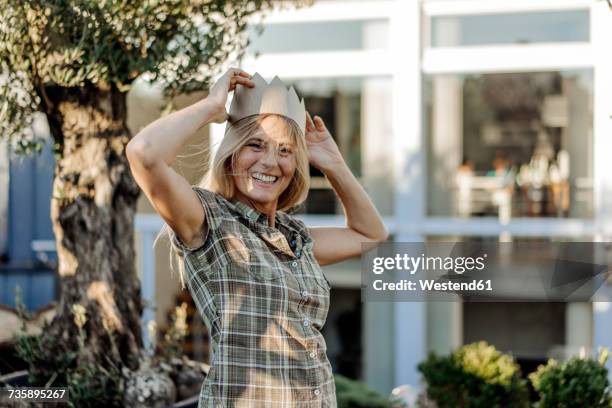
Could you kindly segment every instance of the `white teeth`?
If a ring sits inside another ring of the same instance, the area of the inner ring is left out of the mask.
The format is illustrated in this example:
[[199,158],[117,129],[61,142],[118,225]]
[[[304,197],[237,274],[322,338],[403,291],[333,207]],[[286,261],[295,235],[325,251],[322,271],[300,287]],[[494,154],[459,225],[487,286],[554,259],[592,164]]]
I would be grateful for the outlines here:
[[259,181],[261,181],[272,184],[273,183],[279,178],[275,176],[270,176],[260,173],[253,173],[252,176]]

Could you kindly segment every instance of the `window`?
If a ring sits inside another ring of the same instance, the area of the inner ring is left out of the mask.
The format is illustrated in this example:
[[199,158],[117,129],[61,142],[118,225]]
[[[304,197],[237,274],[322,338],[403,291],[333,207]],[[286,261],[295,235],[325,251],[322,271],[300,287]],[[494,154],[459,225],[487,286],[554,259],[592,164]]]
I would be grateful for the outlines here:
[[523,372],[528,373],[534,371],[540,364],[544,364],[551,355],[566,343],[566,304],[557,302],[500,303],[488,302],[479,303],[465,302],[463,306],[463,343],[467,344],[484,340],[493,345],[503,352],[510,353],[515,357]]
[[322,332],[327,344],[327,353],[334,371],[349,378],[357,380],[363,380],[363,362],[364,354],[362,337],[363,333],[362,323],[363,319],[363,312],[359,289],[334,287],[330,302],[329,314]]
[[455,216],[459,217],[496,216],[506,219],[513,217],[592,217],[593,135],[592,125],[593,77],[591,70],[523,73],[430,75],[425,77],[424,89],[428,156],[428,214],[432,216]]
[[[388,215],[392,213],[393,197],[392,162],[384,158],[392,157],[391,108],[391,80],[387,78],[356,78],[327,78],[301,79],[292,81],[286,80],[287,85],[293,85],[300,96],[304,97],[306,107],[313,116],[318,115],[322,118],[336,142],[345,160],[353,173],[362,183],[374,201],[381,214]],[[310,193],[302,211],[309,214],[342,214],[342,208],[328,182],[320,171],[311,166],[312,185]]]
[[383,20],[354,20],[352,21],[339,21],[319,22],[281,23],[265,25],[263,32],[258,33],[255,27],[251,27],[249,35],[252,41],[246,52],[251,54],[264,53],[281,53],[344,50],[383,49],[388,46],[388,23]]
[[565,11],[535,12],[450,16],[443,16],[433,17],[431,23],[431,47],[468,46],[498,44],[518,44],[562,42],[589,42],[589,10],[567,10]]

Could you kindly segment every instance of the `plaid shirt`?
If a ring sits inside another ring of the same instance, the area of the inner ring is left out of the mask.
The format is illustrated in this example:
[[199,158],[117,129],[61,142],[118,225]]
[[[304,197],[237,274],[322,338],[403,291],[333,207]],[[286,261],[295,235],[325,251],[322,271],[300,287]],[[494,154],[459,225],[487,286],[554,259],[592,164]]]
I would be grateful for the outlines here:
[[208,235],[200,248],[188,248],[176,235],[172,236],[173,245],[183,253],[187,286],[209,330],[212,348],[211,368],[201,390],[199,407],[336,407],[335,385],[330,363],[326,355],[326,344],[320,331],[325,322],[329,306],[330,285],[313,255],[313,242],[303,222],[281,211],[276,212],[275,229],[267,225],[267,216],[239,201],[228,201],[223,196],[198,187],[192,187],[199,197],[205,210]]

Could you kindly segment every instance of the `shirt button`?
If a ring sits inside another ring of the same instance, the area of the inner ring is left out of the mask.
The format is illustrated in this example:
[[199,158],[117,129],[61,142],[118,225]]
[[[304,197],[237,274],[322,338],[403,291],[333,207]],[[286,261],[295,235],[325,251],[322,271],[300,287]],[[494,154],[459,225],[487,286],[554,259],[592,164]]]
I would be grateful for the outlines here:
[[293,267],[297,267],[298,265],[297,261],[293,261],[292,264]]
[[303,321],[303,323],[304,327],[308,327],[310,325],[310,321],[307,319]]
[[316,357],[316,353],[313,351],[309,353],[309,355],[311,358],[315,358]]
[[318,396],[320,394],[320,390],[319,389],[315,389],[314,392],[314,394]]
[[308,292],[305,290],[304,289],[301,293],[302,297],[306,298],[308,296]]

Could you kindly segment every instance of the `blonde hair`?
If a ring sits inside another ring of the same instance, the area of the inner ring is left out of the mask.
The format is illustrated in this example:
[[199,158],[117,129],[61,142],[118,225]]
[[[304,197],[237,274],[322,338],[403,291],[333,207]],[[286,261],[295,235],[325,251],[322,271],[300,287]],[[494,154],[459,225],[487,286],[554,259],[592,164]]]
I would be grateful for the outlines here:
[[[296,122],[283,116],[272,114],[261,114],[246,117],[228,125],[223,138],[216,152],[211,165],[197,185],[200,187],[219,194],[229,200],[233,198],[236,188],[233,177],[233,170],[236,159],[241,149],[258,130],[262,121],[269,116],[276,116],[282,119],[286,125],[291,139],[295,144],[295,150],[296,168],[292,179],[287,187],[278,198],[277,211],[290,211],[305,201],[310,186],[309,163],[304,135]],[[174,233],[168,225],[165,224],[155,240],[154,247],[160,237],[166,238],[170,247],[170,269],[174,272],[174,262],[178,263],[180,281],[183,289],[185,288],[184,254],[169,243]]]

